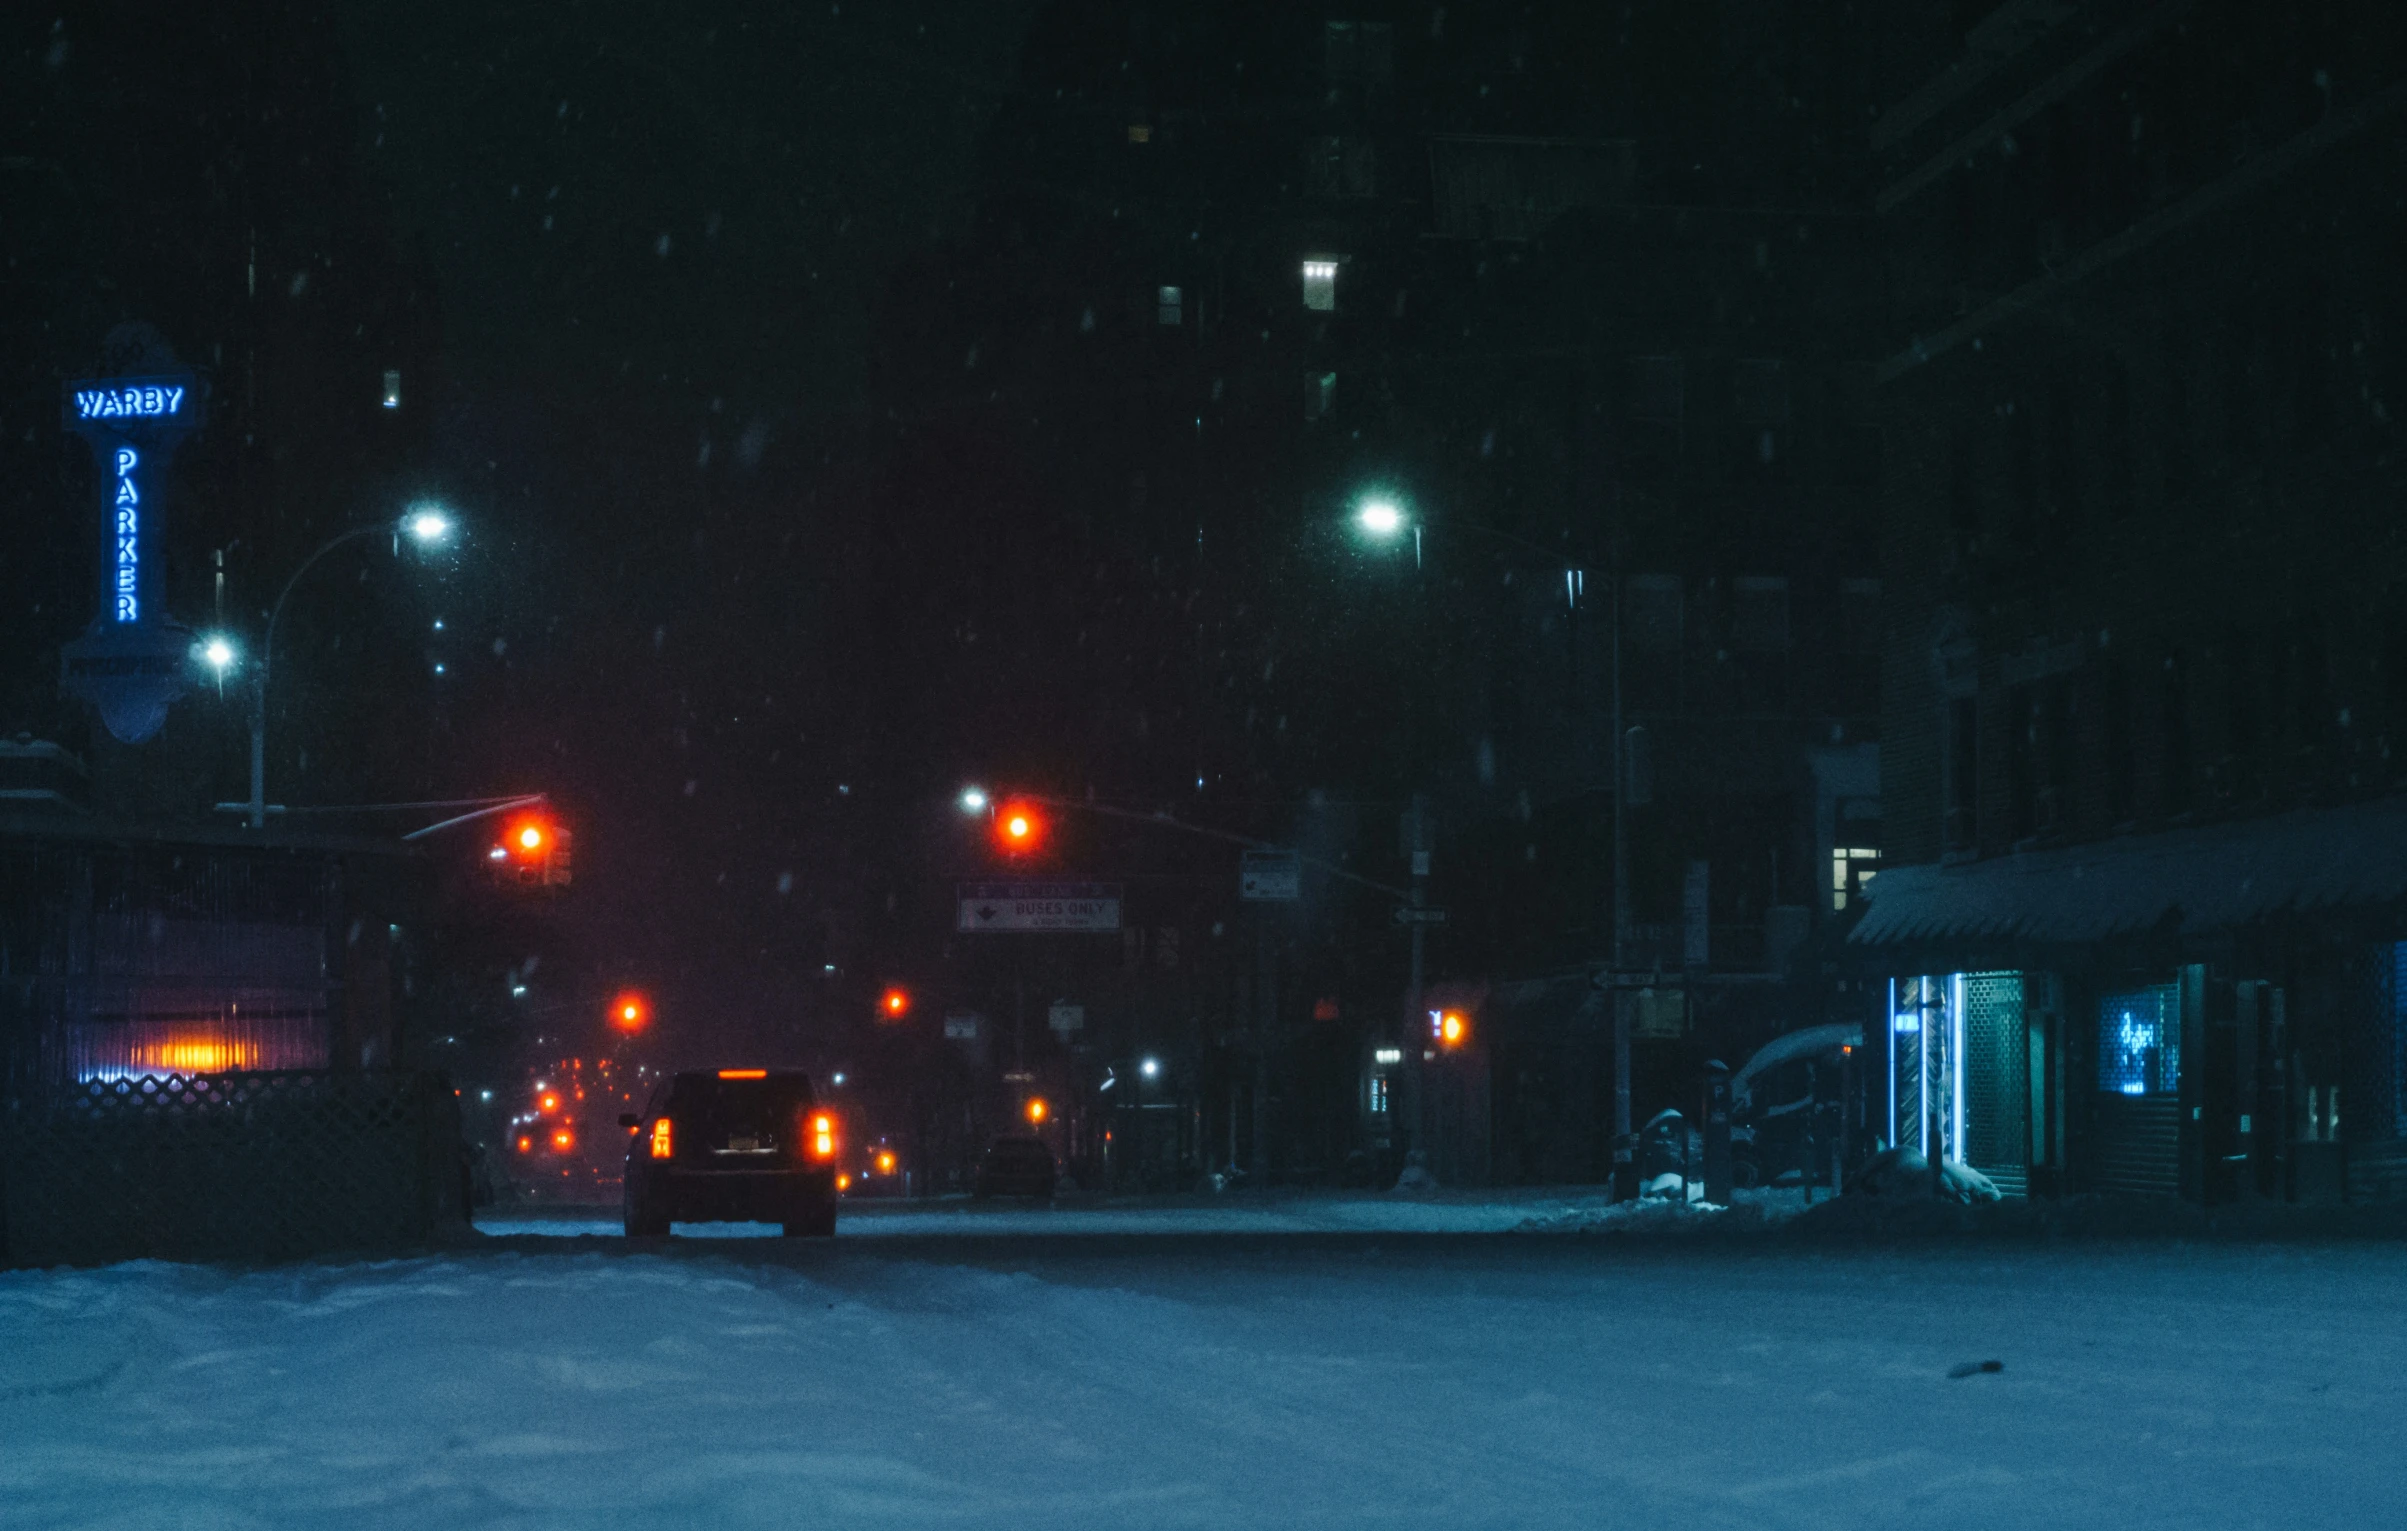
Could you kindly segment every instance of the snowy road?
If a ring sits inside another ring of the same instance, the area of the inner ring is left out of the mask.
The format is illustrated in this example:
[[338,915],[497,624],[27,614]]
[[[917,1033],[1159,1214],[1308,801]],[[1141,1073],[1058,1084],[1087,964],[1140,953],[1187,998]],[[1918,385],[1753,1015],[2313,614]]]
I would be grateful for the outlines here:
[[[1272,1246],[1024,1250],[931,1259],[928,1239],[840,1241],[798,1253],[685,1243],[667,1255],[581,1241],[386,1263],[244,1272],[151,1265],[0,1276],[0,1524],[33,1527],[1278,1527],[2333,1527],[2400,1524],[2407,1482],[2407,1253],[2393,1247],[2256,1249],[2165,1246],[1831,1254],[1569,1238],[1454,1238]],[[1950,1380],[1951,1366],[1995,1358],[2004,1370]]]

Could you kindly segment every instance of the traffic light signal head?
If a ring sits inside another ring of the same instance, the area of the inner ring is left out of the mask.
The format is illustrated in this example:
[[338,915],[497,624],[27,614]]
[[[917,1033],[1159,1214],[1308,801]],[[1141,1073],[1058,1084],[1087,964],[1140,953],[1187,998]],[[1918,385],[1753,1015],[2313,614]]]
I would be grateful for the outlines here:
[[1458,1010],[1445,1010],[1434,1015],[1432,1021],[1433,1037],[1442,1049],[1450,1051],[1459,1049],[1468,1041],[1470,1027],[1467,1017]]
[[523,884],[554,887],[568,886],[572,879],[572,834],[568,828],[544,817],[531,816],[513,820],[489,856],[498,875],[510,875]]
[[642,1030],[648,1025],[651,1015],[648,1002],[644,996],[634,991],[623,991],[612,1000],[609,1019],[615,1029],[631,1035]]
[[995,836],[1000,849],[1007,855],[1025,855],[1039,848],[1048,828],[1045,819],[1033,806],[1023,802],[1012,802],[1001,807],[995,816]]

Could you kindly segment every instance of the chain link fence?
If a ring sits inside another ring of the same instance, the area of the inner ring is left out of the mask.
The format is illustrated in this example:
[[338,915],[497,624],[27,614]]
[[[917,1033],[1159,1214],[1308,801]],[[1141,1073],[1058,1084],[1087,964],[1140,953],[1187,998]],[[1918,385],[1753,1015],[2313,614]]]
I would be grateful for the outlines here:
[[0,1102],[0,1265],[96,1264],[136,1258],[259,1260],[415,1247],[467,1225],[466,1164],[456,1097],[440,1074],[279,1071],[90,1080],[68,1092]]

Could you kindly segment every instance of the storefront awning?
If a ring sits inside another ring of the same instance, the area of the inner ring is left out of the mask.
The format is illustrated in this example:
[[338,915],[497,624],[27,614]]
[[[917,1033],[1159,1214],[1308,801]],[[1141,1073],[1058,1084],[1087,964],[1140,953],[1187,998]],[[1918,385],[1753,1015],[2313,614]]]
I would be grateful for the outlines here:
[[1847,939],[1856,948],[1973,937],[2073,944],[2173,925],[2190,933],[2232,928],[2284,913],[2381,905],[2407,898],[2407,795],[2339,807],[2314,809],[2003,857],[1960,865],[1886,867],[1867,887],[1868,910]]

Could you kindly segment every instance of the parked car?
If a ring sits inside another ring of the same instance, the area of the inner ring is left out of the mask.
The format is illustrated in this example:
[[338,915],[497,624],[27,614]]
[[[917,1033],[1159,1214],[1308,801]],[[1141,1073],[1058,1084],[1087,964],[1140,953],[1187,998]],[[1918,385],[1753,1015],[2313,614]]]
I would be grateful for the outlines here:
[[1862,1026],[1850,1023],[1805,1028],[1772,1039],[1747,1060],[1730,1081],[1734,1182],[1740,1186],[1796,1184],[1804,1175],[1809,1132],[1815,1148],[1814,1178],[1827,1183],[1832,1142],[1844,1103],[1845,1063],[1849,1054],[1863,1045]]
[[1008,1195],[1049,1199],[1054,1193],[1058,1169],[1049,1147],[1037,1138],[1016,1135],[997,1138],[980,1157],[973,1178],[973,1196],[980,1198]]
[[779,1223],[788,1237],[833,1235],[836,1217],[837,1122],[833,1114],[817,1104],[809,1077],[799,1071],[724,1069],[676,1074],[660,1082],[643,1113],[622,1115],[619,1124],[629,1129],[623,1184],[624,1224],[629,1237],[666,1235],[672,1222],[743,1221]]

